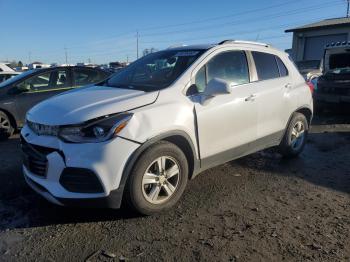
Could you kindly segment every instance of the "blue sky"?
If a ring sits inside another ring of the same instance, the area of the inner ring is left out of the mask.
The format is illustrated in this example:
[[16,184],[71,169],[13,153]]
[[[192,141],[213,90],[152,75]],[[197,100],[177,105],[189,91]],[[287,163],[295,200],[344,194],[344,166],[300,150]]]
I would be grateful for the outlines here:
[[174,1],[158,0],[151,1],[133,0],[124,1],[110,0],[70,0],[50,1],[28,0],[0,0],[0,21],[1,27],[0,50],[0,61],[9,60],[20,60],[25,63],[36,60],[48,63],[65,63],[65,47],[67,50],[69,63],[84,62],[107,63],[112,61],[129,59],[130,62],[136,58],[136,32],[139,31],[139,45],[140,55],[145,48],[162,49],[172,45],[181,44],[212,43],[227,39],[256,40],[270,43],[279,48],[284,49],[291,47],[291,34],[284,33],[285,29],[328,18],[341,17],[345,16],[346,10],[346,0],[274,0],[266,1],[256,0],[236,1],[230,0],[200,1],[178,0]]

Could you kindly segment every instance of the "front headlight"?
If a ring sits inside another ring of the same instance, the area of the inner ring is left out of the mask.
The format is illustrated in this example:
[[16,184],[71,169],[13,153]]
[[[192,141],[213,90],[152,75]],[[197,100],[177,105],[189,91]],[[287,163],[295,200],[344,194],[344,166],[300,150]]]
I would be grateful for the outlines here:
[[91,121],[83,125],[79,126],[71,126],[61,127],[59,133],[59,137],[68,142],[75,143],[93,143],[102,142],[110,139],[116,136],[127,124],[132,117],[132,113],[123,113],[111,116],[107,116],[94,121]]

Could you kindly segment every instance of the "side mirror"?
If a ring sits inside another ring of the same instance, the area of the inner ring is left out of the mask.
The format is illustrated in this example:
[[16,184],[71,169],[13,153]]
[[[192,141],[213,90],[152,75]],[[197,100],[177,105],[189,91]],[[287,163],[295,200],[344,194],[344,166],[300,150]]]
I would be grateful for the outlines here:
[[204,93],[205,96],[211,97],[222,94],[228,94],[232,92],[232,88],[230,84],[226,81],[222,79],[218,78],[213,78],[213,79],[209,81],[205,90]]

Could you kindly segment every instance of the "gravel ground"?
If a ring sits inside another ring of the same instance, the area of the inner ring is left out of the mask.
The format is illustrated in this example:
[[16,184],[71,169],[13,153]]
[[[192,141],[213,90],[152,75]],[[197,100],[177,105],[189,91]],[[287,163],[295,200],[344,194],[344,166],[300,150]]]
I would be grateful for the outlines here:
[[74,209],[55,206],[42,199],[26,186],[21,173],[21,163],[18,136],[0,144],[0,261],[7,261],[173,261],[350,261],[350,119],[344,116],[336,117],[326,115],[315,119],[307,146],[299,158],[287,161],[271,150],[264,151],[208,170],[189,183],[181,202],[170,212],[150,217],[140,217],[125,210]]

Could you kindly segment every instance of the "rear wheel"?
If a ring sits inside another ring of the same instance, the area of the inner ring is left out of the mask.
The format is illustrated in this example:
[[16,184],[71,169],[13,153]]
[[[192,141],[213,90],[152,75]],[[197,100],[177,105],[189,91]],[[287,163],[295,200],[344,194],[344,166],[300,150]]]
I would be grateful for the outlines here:
[[279,151],[283,156],[288,158],[295,157],[300,154],[305,146],[309,128],[306,116],[300,113],[294,113],[279,147]]
[[176,204],[182,195],[186,186],[188,178],[188,165],[187,160],[183,152],[175,145],[169,142],[161,141],[152,146],[145,151],[138,160],[134,167],[127,184],[126,193],[126,198],[129,204],[133,209],[142,214],[149,215],[169,209]]
[[0,140],[5,140],[9,138],[13,133],[14,131],[14,127],[13,127],[9,118],[7,114],[1,111],[0,112]]

